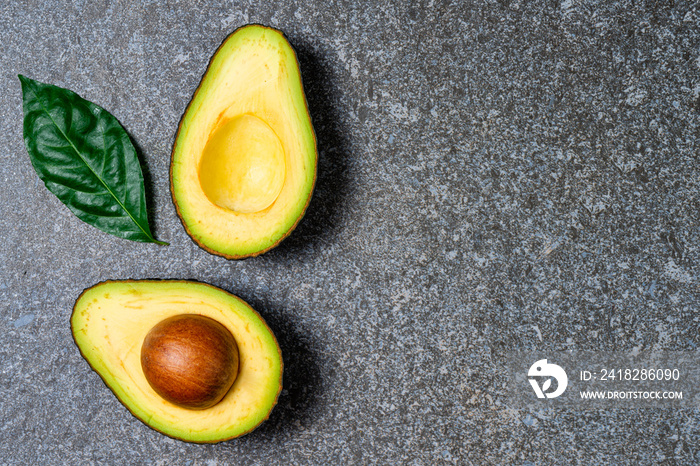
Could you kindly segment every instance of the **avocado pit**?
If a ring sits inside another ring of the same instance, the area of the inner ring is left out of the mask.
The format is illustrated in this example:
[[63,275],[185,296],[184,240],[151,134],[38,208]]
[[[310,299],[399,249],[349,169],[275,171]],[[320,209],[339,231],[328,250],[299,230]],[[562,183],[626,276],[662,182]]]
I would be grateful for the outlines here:
[[192,314],[182,314],[165,319],[153,327],[145,337],[141,350],[141,364],[145,378],[156,393],[166,400],[178,406],[191,409],[205,409],[213,406],[220,402],[230,389],[237,377],[239,366],[239,356],[236,341],[227,328],[215,320],[204,316]]

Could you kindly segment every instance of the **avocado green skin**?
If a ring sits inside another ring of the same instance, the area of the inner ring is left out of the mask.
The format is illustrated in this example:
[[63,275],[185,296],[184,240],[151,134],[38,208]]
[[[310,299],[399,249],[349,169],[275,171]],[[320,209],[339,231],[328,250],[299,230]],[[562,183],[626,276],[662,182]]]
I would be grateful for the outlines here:
[[[183,226],[188,234],[197,245],[204,250],[212,254],[221,256],[227,259],[239,260],[257,256],[277,247],[282,241],[288,237],[297,226],[305,214],[310,202],[316,182],[317,176],[316,170],[314,170],[310,191],[303,208],[300,214],[288,230],[275,242],[269,246],[260,250],[247,254],[238,255],[236,254],[228,254],[224,252],[216,250],[199,241],[190,229],[184,219],[175,194],[175,183],[173,173],[173,163],[180,132],[181,132],[184,121],[191,104],[197,97],[201,89],[202,78],[199,85],[187,105],[186,110],[181,117],[175,137],[175,142],[171,154],[170,177],[170,183],[171,197],[177,213]],[[212,56],[203,77],[207,75],[216,56],[230,38],[243,29],[251,27],[261,28],[279,33],[285,36],[282,32],[270,27],[255,23],[251,23],[240,27],[233,31],[219,46],[216,51]],[[317,146],[317,138],[312,124],[310,124],[312,136],[314,141],[314,146]],[[308,103],[304,97],[305,113],[310,116]],[[292,49],[294,53],[296,63],[298,70],[300,68],[296,52]],[[299,86],[304,90],[300,74]]]
[[[71,318],[71,336],[81,355],[88,363],[93,371],[97,373],[105,385],[131,414],[152,429],[171,438],[185,442],[199,444],[214,444],[234,439],[245,435],[253,431],[269,418],[269,416],[277,402],[280,393],[282,389],[283,367],[283,363],[281,351],[278,344],[277,348],[280,362],[280,383],[274,401],[267,414],[257,425],[248,430],[237,435],[209,441],[201,441],[184,438],[164,432],[148,424],[145,420],[138,416],[110,385],[101,372],[95,368],[76,340],[76,330],[73,325],[73,321]],[[146,279],[148,280],[127,279],[129,280],[105,280],[83,290],[76,300],[76,306],[83,295],[90,290],[98,286],[113,283],[156,283],[160,282],[181,283],[197,283],[231,295],[231,294],[219,288],[209,284],[192,280]],[[267,325],[265,321],[261,319],[270,333],[274,339],[274,335]],[[73,313],[77,312],[74,304]],[[251,308],[255,313],[259,315],[255,310]]]

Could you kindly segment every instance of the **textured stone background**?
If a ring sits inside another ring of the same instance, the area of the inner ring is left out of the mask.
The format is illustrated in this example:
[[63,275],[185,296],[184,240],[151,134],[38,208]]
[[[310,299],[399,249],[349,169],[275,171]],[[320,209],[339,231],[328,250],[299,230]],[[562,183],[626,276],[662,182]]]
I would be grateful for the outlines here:
[[[339,1],[245,2],[9,1],[0,7],[0,249],[0,464],[502,464],[691,464],[700,462],[700,413],[696,410],[517,411],[503,394],[502,364],[509,350],[557,350],[696,349],[699,343],[700,145],[700,5],[696,2],[419,1],[396,5]],[[270,420],[247,437],[216,445],[190,445],[157,434],[130,415],[83,360],[72,342],[68,322],[73,302],[83,289],[105,279],[159,277],[204,280],[239,295],[259,310],[280,339],[286,366],[285,387]],[[205,253],[188,238],[177,217],[169,195],[169,154],[179,120],[214,50],[233,29],[253,21],[282,29],[297,49],[320,152],[317,189],[304,221],[280,247],[259,258],[234,263]],[[37,179],[22,142],[20,74],[72,89],[115,114],[136,141],[146,170],[152,226],[169,247],[131,243],[100,232],[78,221]]]

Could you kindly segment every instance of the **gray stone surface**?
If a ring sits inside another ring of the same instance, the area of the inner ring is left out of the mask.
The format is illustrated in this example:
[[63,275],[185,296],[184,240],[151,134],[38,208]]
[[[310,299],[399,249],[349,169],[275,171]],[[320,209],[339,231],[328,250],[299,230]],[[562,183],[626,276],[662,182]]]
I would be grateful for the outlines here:
[[[454,2],[435,0],[401,4],[303,1],[242,2],[8,1],[0,7],[0,236],[0,464],[697,464],[700,460],[700,413],[696,410],[517,411],[503,395],[502,363],[509,350],[562,350],[697,349],[700,339],[698,248],[700,241],[700,6],[695,2],[522,1]],[[284,389],[270,420],[244,438],[216,445],[191,445],[159,435],[131,416],[82,359],[72,341],[68,322],[73,303],[83,289],[105,279],[159,277],[203,280],[239,295],[260,311],[280,339],[286,366]],[[233,29],[253,21],[282,29],[297,49],[320,152],[317,188],[305,219],[280,247],[258,258],[234,263],[204,252],[187,237],[169,197],[169,154],[179,120],[214,50]],[[22,143],[20,74],[71,89],[106,108],[122,122],[139,147],[147,177],[152,226],[169,247],[131,243],[100,232],[78,221],[38,180]]]

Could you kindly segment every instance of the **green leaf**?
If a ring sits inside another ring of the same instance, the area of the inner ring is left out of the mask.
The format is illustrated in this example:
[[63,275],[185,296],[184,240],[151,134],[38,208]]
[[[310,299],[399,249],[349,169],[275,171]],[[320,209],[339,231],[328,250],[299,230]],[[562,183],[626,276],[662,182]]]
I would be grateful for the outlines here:
[[58,197],[74,214],[87,223],[115,236],[136,241],[168,244],[157,240],[152,236],[148,222],[142,171],[135,149],[126,131],[110,113],[69,90],[35,81],[20,75],[23,94],[24,124],[24,140],[34,168],[48,189]]

